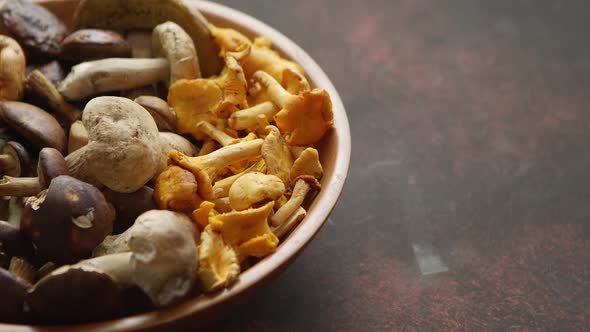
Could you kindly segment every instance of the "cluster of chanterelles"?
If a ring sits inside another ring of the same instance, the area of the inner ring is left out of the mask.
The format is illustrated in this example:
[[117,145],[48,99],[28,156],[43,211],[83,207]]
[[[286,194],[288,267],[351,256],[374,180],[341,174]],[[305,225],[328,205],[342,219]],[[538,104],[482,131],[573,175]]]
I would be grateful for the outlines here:
[[52,13],[26,0],[7,0],[0,12],[0,16],[8,35],[0,35],[0,116],[7,136],[17,138],[4,144],[0,158],[0,196],[5,197],[0,225],[0,321],[83,321],[101,319],[143,308],[142,302],[158,307],[183,299],[193,290],[214,291],[230,285],[253,257],[260,258],[275,252],[280,239],[305,217],[304,200],[318,190],[323,171],[315,145],[332,125],[331,101],[325,90],[311,89],[300,66],[281,57],[263,36],[252,41],[237,31],[209,25],[197,11],[180,0],[83,0],[76,10],[72,34]]

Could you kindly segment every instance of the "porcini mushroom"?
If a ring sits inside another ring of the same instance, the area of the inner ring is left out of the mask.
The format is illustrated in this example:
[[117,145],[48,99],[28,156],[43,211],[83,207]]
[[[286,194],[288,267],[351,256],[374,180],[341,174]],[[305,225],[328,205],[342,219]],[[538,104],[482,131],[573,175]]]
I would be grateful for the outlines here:
[[112,232],[115,215],[113,208],[108,204],[103,195],[97,188],[69,176],[59,176],[52,181],[48,189],[37,196],[26,200],[21,223],[21,229],[34,244],[39,256],[57,263],[72,263],[88,257],[96,246],[103,241],[106,236]]
[[54,57],[60,52],[60,43],[66,35],[66,27],[55,15],[45,8],[31,1],[25,0],[12,0],[5,3],[0,11],[0,16],[4,25],[13,37],[35,57]]
[[71,175],[86,182],[99,186],[103,185],[116,192],[133,192],[144,186],[157,173],[161,156],[161,147],[159,143],[158,130],[154,121],[146,110],[136,103],[128,99],[120,97],[97,97],[88,102],[84,111],[82,121],[89,134],[89,144],[65,157]]
[[190,6],[181,0],[84,0],[77,8],[74,18],[74,25],[78,28],[98,28],[119,30],[152,29],[157,25],[169,21],[174,22],[181,26],[190,36],[196,47],[200,65],[204,78],[220,73],[223,65],[221,60],[218,56],[219,49],[211,37],[206,19],[201,15],[195,6]]
[[332,105],[329,94],[324,90],[315,89],[298,95],[291,94],[286,90],[270,75],[265,72],[259,71],[253,75],[253,81],[260,84],[275,104],[282,109],[274,117],[277,126],[290,145],[309,145],[318,142],[332,125],[333,121]]
[[55,118],[43,110],[30,104],[13,101],[0,102],[0,117],[5,124],[12,128],[28,140],[32,144],[40,148],[49,147],[56,148],[60,153],[65,153],[66,143],[66,136],[64,131]]
[[265,127],[268,132],[261,149],[262,156],[267,166],[267,174],[275,175],[286,184],[290,184],[289,178],[291,169],[293,162],[292,156],[287,144],[277,128],[273,126]]
[[206,155],[195,157],[189,157],[179,152],[174,150],[170,152],[169,157],[171,163],[178,165],[192,172],[197,179],[198,185],[198,191],[201,197],[207,200],[213,200],[214,196],[212,184],[216,180],[216,176],[218,172],[235,162],[251,158],[260,154],[260,148],[264,140],[258,139],[250,141],[246,141],[223,147]]
[[81,61],[105,58],[125,58],[131,56],[131,46],[122,35],[114,31],[109,30],[91,29],[80,29],[67,36],[61,43],[61,51],[59,55],[60,59],[69,60]]
[[216,122],[218,117],[226,118],[234,111],[248,107],[246,98],[247,90],[247,84],[241,68],[235,59],[231,57],[226,57],[226,66],[219,77],[209,79],[179,80],[170,87],[168,98],[169,105],[175,110],[178,120],[178,125],[177,129],[179,134],[191,134],[198,139],[202,139],[203,135],[194,126],[201,121]]
[[199,266],[197,274],[201,286],[206,292],[211,292],[228,286],[238,278],[240,268],[236,252],[229,246],[225,244],[222,235],[212,230],[211,226],[207,226],[201,234],[201,242],[199,246]]
[[25,55],[18,42],[8,36],[0,35],[0,100],[5,100],[16,101],[22,98],[24,91],[25,72],[26,62]]
[[134,101],[146,109],[150,113],[157,125],[159,130],[164,131],[175,131],[177,124],[177,117],[175,111],[168,106],[168,103],[160,98],[153,96],[140,96],[134,99]]
[[170,211],[160,210],[151,210],[139,216],[133,226],[123,233],[117,236],[110,236],[95,251],[95,255],[102,253],[110,253],[106,257],[113,253],[131,251],[132,282],[148,295],[154,304],[159,307],[164,306],[184,296],[193,285],[198,265],[198,255],[196,241],[199,235],[194,225],[186,215]]
[[8,141],[2,149],[2,154],[0,154],[0,174],[3,174],[14,177],[25,176],[30,172],[30,158],[28,153],[24,147],[20,143],[12,141]]
[[278,239],[271,231],[268,225],[267,219],[273,209],[274,202],[269,202],[262,206],[241,211],[234,211],[217,215],[211,219],[209,223],[213,230],[221,232],[225,243],[236,248],[241,255],[248,256],[263,257],[275,251],[278,244]]
[[85,260],[73,265],[66,265],[56,269],[44,277],[36,284],[32,288],[26,297],[26,301],[34,316],[46,322],[79,322],[110,318],[122,309],[119,305],[122,301],[122,290],[132,286],[130,262],[132,253],[121,253],[119,254],[106,256]]
[[277,200],[285,191],[285,186],[281,179],[273,175],[269,175],[257,172],[252,172],[243,175],[234,182],[229,191],[229,199],[231,207],[235,210],[239,211],[247,209],[257,204]]
[[39,70],[34,70],[27,76],[25,85],[28,96],[40,102],[42,105],[46,105],[57,113],[62,116],[70,123],[79,119],[82,113],[77,107],[65,101],[63,97],[51,81]]
[[122,90],[127,90],[159,82],[168,79],[170,67],[168,61],[162,58],[150,59],[110,58],[106,59],[83,62],[71,68],[73,69],[58,86],[59,92],[65,97],[70,100],[80,100],[97,95],[104,92]]
[[300,207],[308,193],[313,190],[319,190],[320,186],[319,182],[312,176],[308,175],[305,175],[298,178],[295,183],[292,194],[289,200],[274,213],[270,218],[272,226],[277,227],[283,223]]
[[32,196],[36,195],[44,189],[48,187],[52,180],[57,177],[68,173],[67,167],[63,155],[58,151],[52,148],[45,148],[40,151],[37,169],[38,177],[16,177],[4,176],[0,181],[0,196],[16,196],[20,197],[27,196]]
[[197,155],[198,149],[191,142],[182,136],[171,132],[160,132],[159,136],[163,154],[167,157],[169,152],[172,150],[177,150],[190,157]]
[[166,57],[170,65],[170,85],[180,79],[194,79],[201,78],[201,73],[196,48],[191,36],[186,33],[184,29],[174,22],[169,21],[158,25],[153,29],[152,38],[152,53],[157,57]]

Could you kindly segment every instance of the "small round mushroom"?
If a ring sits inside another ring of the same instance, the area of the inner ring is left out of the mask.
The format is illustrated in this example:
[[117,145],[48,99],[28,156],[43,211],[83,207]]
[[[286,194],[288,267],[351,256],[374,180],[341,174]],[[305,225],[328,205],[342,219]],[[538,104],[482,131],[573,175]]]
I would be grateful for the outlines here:
[[171,109],[166,101],[158,97],[152,96],[140,96],[134,99],[134,101],[146,109],[150,113],[157,125],[159,130],[164,131],[176,131],[177,119],[176,114],[173,109]]
[[4,176],[0,181],[0,196],[16,196],[20,197],[37,195],[41,191],[46,188],[56,176],[67,174],[67,167],[64,159],[60,152],[52,148],[45,148],[40,151],[37,170],[38,177],[16,177]]
[[142,107],[131,100],[120,97],[98,97],[93,99],[86,105],[82,119],[84,126],[88,131],[89,143],[66,157],[66,162],[72,176],[96,186],[105,186],[114,191],[126,193],[137,191],[147,183],[157,172],[162,155],[157,126],[147,111]]
[[231,207],[235,210],[239,211],[247,209],[257,204],[275,200],[282,196],[285,191],[285,186],[281,179],[273,175],[269,175],[257,172],[252,172],[243,175],[234,182],[229,191],[229,199]]
[[55,118],[45,111],[33,105],[25,103],[13,101],[0,102],[0,119],[9,127],[13,129],[28,140],[32,144],[40,148],[49,147],[56,148],[60,153],[65,153],[66,143],[66,136],[64,131]]
[[131,46],[122,35],[114,31],[95,29],[82,29],[76,31],[69,35],[62,41],[61,46],[60,59],[67,60],[81,61],[105,58],[118,57],[126,58],[131,56]]
[[13,323],[23,321],[25,317],[24,307],[27,291],[30,286],[27,282],[15,276],[7,270],[0,268],[0,294],[2,294],[2,299],[0,302],[0,321],[5,322],[11,322]]
[[14,101],[22,98],[24,91],[24,87],[26,63],[25,55],[18,42],[8,36],[0,35],[0,100],[10,100]]
[[72,263],[90,256],[94,248],[103,241],[106,236],[112,232],[115,215],[114,209],[110,205],[99,190],[93,186],[68,176],[59,176],[52,181],[48,189],[37,196],[26,200],[21,223],[21,229],[34,244],[40,257],[50,260],[56,263]]
[[8,141],[2,149],[2,154],[0,154],[0,173],[10,176],[14,177],[25,176],[30,172],[30,158],[28,153],[24,147],[20,143],[12,141]]

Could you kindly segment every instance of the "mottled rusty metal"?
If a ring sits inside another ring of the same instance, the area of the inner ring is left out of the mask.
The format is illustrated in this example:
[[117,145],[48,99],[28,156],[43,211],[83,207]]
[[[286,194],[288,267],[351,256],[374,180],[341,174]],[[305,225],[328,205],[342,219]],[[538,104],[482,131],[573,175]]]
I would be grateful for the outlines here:
[[261,1],[221,0],[225,4],[251,14],[277,28],[309,52],[330,76],[345,101],[352,130],[353,156],[348,183],[339,205],[317,238],[288,271],[230,317],[216,326],[216,331],[308,331],[553,330],[588,330],[590,318],[590,165],[590,44],[586,35],[590,28],[586,1],[526,0],[343,0]]

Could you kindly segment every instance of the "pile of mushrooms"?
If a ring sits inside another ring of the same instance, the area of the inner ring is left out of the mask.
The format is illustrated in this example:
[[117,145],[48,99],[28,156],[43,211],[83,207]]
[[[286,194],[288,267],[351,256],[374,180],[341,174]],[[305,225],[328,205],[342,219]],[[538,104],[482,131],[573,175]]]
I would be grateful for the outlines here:
[[333,116],[328,92],[311,88],[300,65],[281,57],[264,36],[251,40],[239,32],[211,25],[192,7],[179,0],[82,0],[74,15],[73,32],[45,8],[28,0],[9,0],[0,9],[0,16],[6,35],[0,35],[0,207],[0,292],[5,297],[0,306],[0,322],[69,323],[101,320],[172,304],[201,292],[212,292],[231,286],[245,267],[277,250],[280,241],[304,219],[307,207],[319,189],[323,171],[316,145],[332,127]]

